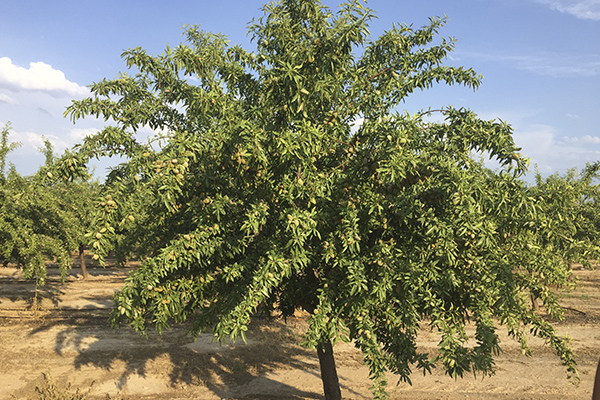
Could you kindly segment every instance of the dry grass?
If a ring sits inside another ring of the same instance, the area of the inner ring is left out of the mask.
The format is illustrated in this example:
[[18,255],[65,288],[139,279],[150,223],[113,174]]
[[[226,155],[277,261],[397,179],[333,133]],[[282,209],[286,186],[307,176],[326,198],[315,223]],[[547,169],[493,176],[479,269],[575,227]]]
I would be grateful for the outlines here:
[[73,390],[71,384],[61,385],[55,382],[48,373],[44,373],[42,383],[35,388],[35,393],[33,397],[28,397],[28,400],[85,400],[91,390],[93,383],[90,386],[86,392],[81,392],[79,388]]

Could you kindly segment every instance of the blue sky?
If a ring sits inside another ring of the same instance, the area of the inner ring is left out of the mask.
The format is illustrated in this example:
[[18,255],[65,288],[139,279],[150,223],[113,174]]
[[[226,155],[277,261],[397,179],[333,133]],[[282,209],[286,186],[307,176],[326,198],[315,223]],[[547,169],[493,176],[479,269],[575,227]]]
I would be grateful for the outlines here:
[[[418,27],[427,24],[428,17],[446,15],[450,19],[440,35],[457,39],[456,48],[447,63],[473,68],[484,77],[482,86],[475,92],[458,86],[442,87],[412,94],[405,106],[411,112],[427,107],[437,108],[450,105],[470,108],[486,119],[500,118],[513,126],[517,143],[542,173],[563,172],[570,168],[583,168],[587,162],[600,161],[600,0],[422,0],[418,1],[372,0],[367,3],[379,17],[372,21],[370,31],[375,38],[394,23],[406,23]],[[182,42],[181,27],[185,24],[199,24],[204,30],[225,33],[232,42],[251,49],[253,45],[246,34],[248,21],[261,16],[262,0],[162,1],[83,0],[57,1],[11,0],[3,3],[0,15],[0,124],[10,121],[13,127],[11,139],[24,145],[8,157],[22,175],[34,173],[44,160],[39,150],[45,137],[53,143],[58,153],[78,142],[87,134],[103,128],[104,122],[90,118],[73,123],[62,117],[65,108],[74,99],[85,97],[88,92],[87,85],[127,70],[120,56],[123,50],[139,46],[154,54],[162,53],[167,43],[172,46]],[[324,4],[336,10],[339,1],[325,0]],[[104,164],[100,164],[98,174],[102,174]]]

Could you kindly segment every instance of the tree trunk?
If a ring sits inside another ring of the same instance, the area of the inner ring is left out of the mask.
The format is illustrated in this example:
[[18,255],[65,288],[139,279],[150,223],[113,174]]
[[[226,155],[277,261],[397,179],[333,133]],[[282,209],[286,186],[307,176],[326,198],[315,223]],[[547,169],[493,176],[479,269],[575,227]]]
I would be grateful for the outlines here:
[[80,245],[79,250],[79,256],[80,266],[82,273],[83,279],[87,279],[89,277],[85,263],[85,250],[83,245]]
[[539,311],[539,307],[536,300],[535,296],[532,294],[531,293],[530,298],[532,305],[532,310],[537,311]]
[[594,383],[594,387],[592,396],[592,400],[600,400],[600,360],[599,362],[596,371],[596,373]]
[[326,400],[341,400],[341,392],[334,358],[333,351],[333,347],[330,341],[328,341],[316,347],[319,359],[321,375]]

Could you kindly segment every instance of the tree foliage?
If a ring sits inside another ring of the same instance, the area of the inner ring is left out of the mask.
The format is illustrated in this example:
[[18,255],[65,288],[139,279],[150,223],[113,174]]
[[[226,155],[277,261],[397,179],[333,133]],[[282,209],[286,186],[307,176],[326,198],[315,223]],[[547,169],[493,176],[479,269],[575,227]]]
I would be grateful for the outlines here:
[[[433,18],[422,29],[400,24],[372,40],[367,27],[374,14],[358,1],[349,1],[335,14],[315,0],[287,0],[264,7],[264,15],[248,27],[257,50],[251,52],[229,43],[224,36],[186,27],[186,42],[155,57],[138,48],[123,52],[124,63],[135,72],[93,83],[91,98],[73,102],[66,113],[74,120],[90,115],[104,117],[111,125],[85,141],[61,161],[62,171],[73,176],[93,157],[121,155],[127,160],[111,172],[96,214],[93,247],[101,260],[113,249],[122,259],[135,250],[146,259],[116,296],[112,324],[128,323],[142,331],[152,324],[160,330],[190,319],[192,336],[210,329],[218,340],[242,338],[259,304],[285,318],[301,308],[311,313],[304,344],[324,352],[338,340],[352,341],[363,352],[378,397],[385,397],[386,370],[409,382],[413,369],[428,371],[438,363],[454,378],[469,371],[493,374],[493,357],[501,350],[496,327],[502,324],[525,348],[528,331],[549,341],[571,373],[575,364],[569,345],[526,301],[531,293],[541,298],[552,316],[560,318],[561,310],[548,287],[568,284],[571,268],[549,243],[565,247],[571,236],[555,234],[543,204],[520,179],[527,165],[514,144],[509,124],[482,120],[469,110],[450,107],[411,115],[400,111],[403,102],[414,90],[425,90],[440,82],[478,88],[481,78],[471,69],[443,65],[455,41],[437,37],[446,20]],[[439,354],[424,354],[415,345],[419,329],[425,325],[440,333]],[[494,173],[472,159],[475,151],[488,153],[503,166]],[[146,143],[136,132],[147,126],[155,130]],[[476,326],[474,338],[465,332],[468,322]],[[427,117],[435,113],[440,122]]]
[[544,207],[544,213],[548,220],[548,224],[554,233],[554,238],[559,237],[569,238],[556,242],[550,238],[545,245],[560,253],[566,262],[577,262],[590,266],[590,261],[600,259],[600,216],[598,212],[598,206],[600,202],[600,186],[598,182],[600,171],[600,162],[587,165],[582,171],[572,169],[562,176],[556,173],[545,178],[537,171],[535,183],[530,189],[530,194],[538,199]]
[[10,133],[11,125],[7,122],[0,132],[0,179],[3,183],[6,179],[6,167],[7,155],[12,151],[13,151],[22,145],[20,142],[9,142],[8,137]]
[[[47,276],[46,263],[51,260],[58,264],[63,280],[72,264],[71,253],[77,250],[85,239],[84,235],[88,229],[86,222],[93,206],[91,199],[97,186],[89,180],[89,175],[85,178],[79,178],[72,182],[55,179],[52,173],[54,158],[52,144],[46,139],[42,151],[46,157],[46,163],[35,175],[23,177],[12,166],[6,176],[2,175],[0,183],[0,257],[5,265],[12,261],[23,270],[26,279],[34,278],[43,285]],[[8,125],[3,132],[0,154],[0,161],[4,167],[7,153],[17,146],[8,142]]]

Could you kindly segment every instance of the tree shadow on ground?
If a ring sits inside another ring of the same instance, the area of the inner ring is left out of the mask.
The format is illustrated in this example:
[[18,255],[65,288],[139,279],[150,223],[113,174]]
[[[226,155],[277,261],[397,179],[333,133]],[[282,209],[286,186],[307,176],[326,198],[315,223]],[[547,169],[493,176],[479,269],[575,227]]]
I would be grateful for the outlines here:
[[[111,386],[110,395],[128,394],[128,384],[141,378],[160,381],[166,390],[198,390],[202,387],[222,398],[288,398],[319,399],[323,397],[319,389],[303,390],[302,383],[282,382],[271,375],[290,370],[298,371],[308,379],[317,379],[320,383],[320,373],[316,351],[303,348],[296,344],[301,340],[299,332],[306,330],[306,319],[302,317],[288,318],[287,324],[280,320],[269,318],[255,318],[247,335],[248,343],[228,343],[221,346],[212,342],[212,334],[202,334],[195,343],[187,333],[188,326],[175,326],[161,335],[153,331],[148,331],[148,337],[143,337],[129,328],[114,330],[107,326],[108,314],[112,305],[112,295],[100,289],[110,285],[122,283],[127,270],[119,269],[90,269],[93,280],[77,280],[77,271],[70,270],[67,285],[62,285],[55,274],[46,282],[44,298],[53,304],[34,319],[34,328],[26,335],[33,340],[50,335],[53,345],[53,352],[63,360],[73,363],[74,369],[99,368],[105,371],[99,378],[105,382],[104,388]],[[354,392],[349,388],[354,382],[341,381],[343,390],[351,396]],[[31,292],[33,285],[22,288],[24,295]]]
[[[24,279],[22,270],[13,265],[2,268],[0,276],[0,308],[5,310],[16,309],[22,310],[27,309],[35,311],[42,309],[57,309],[63,307],[63,299],[67,292],[72,290],[69,285],[79,282],[86,283],[83,279],[80,269],[75,267],[68,270],[63,281],[57,264],[47,263],[46,268],[47,276],[43,285],[37,283],[36,278]],[[110,267],[93,269],[93,264],[90,268],[90,278],[87,282],[100,278],[103,284],[109,282],[122,282],[125,275],[130,268],[122,268]],[[94,300],[100,305],[106,307],[112,307],[112,297],[100,298],[90,296],[82,299],[89,300],[88,308],[95,308]]]
[[25,307],[31,309],[39,308],[42,303],[50,304],[54,307],[59,307],[61,296],[65,294],[62,282],[48,281],[44,286],[37,285],[35,279],[26,280],[3,277],[0,280],[0,296],[3,300],[0,300],[0,308],[5,309],[9,309],[12,307]]
[[[136,376],[167,382],[171,389],[180,390],[204,387],[221,398],[284,398],[321,399],[323,394],[300,388],[268,378],[267,373],[288,370],[298,370],[320,380],[319,366],[316,351],[306,349],[296,344],[300,339],[296,330],[278,320],[261,318],[253,322],[247,334],[248,344],[241,342],[224,344],[212,343],[212,334],[202,334],[195,343],[187,333],[186,326],[176,326],[159,336],[156,332],[149,332],[146,338],[128,328],[113,330],[95,320],[68,321],[70,323],[48,321],[32,331],[31,335],[60,326],[55,341],[55,351],[59,356],[75,350],[74,366],[76,371],[89,366],[114,372],[115,392],[125,395],[129,392],[128,382]],[[343,384],[342,389],[349,394],[355,393]]]

